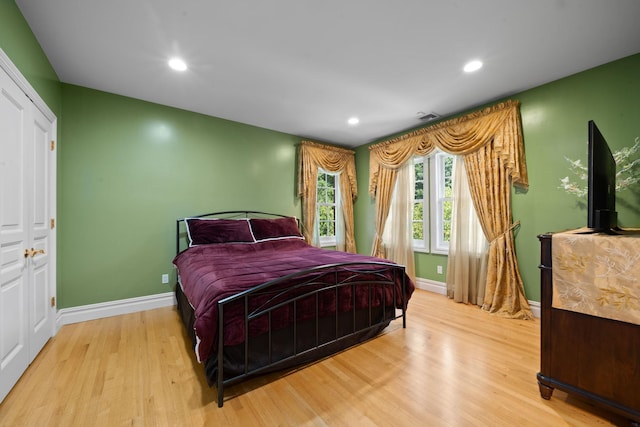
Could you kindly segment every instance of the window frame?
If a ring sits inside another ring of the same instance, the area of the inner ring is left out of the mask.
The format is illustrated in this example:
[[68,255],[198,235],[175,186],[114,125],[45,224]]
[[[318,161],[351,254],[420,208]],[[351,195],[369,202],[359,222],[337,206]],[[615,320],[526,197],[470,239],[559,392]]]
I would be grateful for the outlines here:
[[[449,248],[449,241],[444,239],[445,231],[445,221],[451,223],[451,219],[446,220],[444,217],[445,203],[453,204],[453,197],[446,195],[447,178],[446,175],[446,159],[451,158],[453,162],[454,155],[438,151],[431,156],[430,167],[430,186],[432,197],[430,198],[431,206],[431,217],[435,219],[431,223],[431,252],[437,254],[448,254]],[[451,176],[449,176],[449,183],[451,190],[453,187],[453,166],[451,169]]]
[[[340,219],[340,187],[339,182],[340,172],[330,172],[318,167],[318,175],[316,181],[316,220],[314,226],[316,229],[319,245],[322,247],[329,247],[337,245],[337,239],[336,234],[339,226],[338,222]],[[333,218],[334,234],[331,236],[320,236],[320,210],[321,206],[333,206],[334,210],[334,220]],[[334,202],[330,203],[320,202],[318,195],[320,188],[319,184],[321,175],[332,176],[334,177],[334,187],[325,187],[334,189]]]
[[[448,201],[452,203],[453,198],[446,196],[445,188],[446,184],[446,159],[455,157],[454,156],[439,150],[427,156],[414,156],[413,160],[414,164],[423,163],[423,225],[423,239],[413,239],[413,251],[419,252],[448,255],[449,246],[449,242],[444,240],[444,203]],[[453,172],[450,181],[452,187]],[[414,184],[414,196],[415,194],[415,182]]]
[[[430,209],[430,187],[425,177],[429,177],[429,158],[425,156],[413,156],[414,174],[414,206],[417,201],[415,198],[415,192],[417,183],[422,181],[423,196],[422,202],[422,214],[423,212],[422,225],[423,239],[413,239],[413,251],[430,253],[430,249],[429,246],[431,229],[429,225],[429,219],[431,214]],[[417,180],[415,176],[415,165],[422,163],[423,165],[423,181]],[[413,223],[420,222],[412,218],[412,231],[413,229]]]

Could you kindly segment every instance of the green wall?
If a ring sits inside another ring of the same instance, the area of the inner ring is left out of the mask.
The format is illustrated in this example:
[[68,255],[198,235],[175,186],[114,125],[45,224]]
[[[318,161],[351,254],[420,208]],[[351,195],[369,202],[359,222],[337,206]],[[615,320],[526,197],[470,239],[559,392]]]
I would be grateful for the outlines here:
[[171,291],[171,286],[161,284],[161,274],[170,273],[172,285],[176,278],[171,262],[175,252],[175,220],[180,217],[221,210],[248,209],[300,215],[300,207],[295,195],[296,169],[296,145],[301,141],[298,137],[124,97],[65,84],[63,88],[64,148],[62,153],[63,173],[58,185],[62,192],[59,209],[60,226],[58,299],[60,308],[121,299]]
[[[516,249],[527,296],[530,300],[540,301],[539,274],[539,246],[537,234],[586,226],[586,203],[559,189],[560,179],[570,174],[565,156],[574,160],[580,158],[586,163],[587,143],[587,121],[594,119],[613,150],[633,145],[635,138],[640,136],[640,53],[509,97],[521,101],[521,113],[530,188],[526,191],[514,190],[512,204],[514,221],[521,220],[521,226],[516,235]],[[371,250],[374,219],[374,204],[368,193],[369,146],[361,146],[356,150],[359,197],[354,207],[356,230],[356,240],[359,252],[365,253]],[[617,207],[620,225],[640,227],[640,184],[617,194]],[[444,282],[444,275],[436,274],[436,265],[443,265],[446,273],[446,256],[416,253],[416,272],[418,277]]]
[[0,47],[16,66],[27,80],[58,118],[60,118],[61,98],[61,85],[56,74],[27,23],[13,0],[0,0]]

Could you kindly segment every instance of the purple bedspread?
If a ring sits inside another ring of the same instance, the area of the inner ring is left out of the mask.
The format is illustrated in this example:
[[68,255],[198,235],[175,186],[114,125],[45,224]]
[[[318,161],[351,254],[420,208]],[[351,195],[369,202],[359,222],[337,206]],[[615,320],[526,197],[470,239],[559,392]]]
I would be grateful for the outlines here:
[[[270,240],[253,244],[222,244],[195,246],[189,248],[177,255],[173,262],[178,269],[183,290],[194,309],[195,315],[196,353],[199,361],[203,361],[216,352],[217,343],[218,301],[258,285],[301,270],[321,265],[351,262],[388,261],[373,257],[317,248],[309,245],[300,239]],[[234,316],[229,316],[233,310],[225,310],[225,324],[224,345],[233,345],[241,343],[244,339],[243,309],[239,305]],[[414,291],[414,283],[406,276],[406,301]],[[397,298],[395,306],[402,307],[400,281],[398,279],[396,294]],[[335,310],[335,301],[325,301],[320,310]],[[349,296],[344,303],[340,294],[340,311],[349,309],[351,299]],[[291,313],[287,313],[282,316],[273,320],[276,324],[290,321]],[[254,326],[250,325],[250,336],[259,333],[261,328],[266,328],[265,324]],[[388,294],[385,300],[391,302],[393,297]],[[360,305],[366,306],[369,302],[364,301]],[[367,296],[359,296],[361,300]]]

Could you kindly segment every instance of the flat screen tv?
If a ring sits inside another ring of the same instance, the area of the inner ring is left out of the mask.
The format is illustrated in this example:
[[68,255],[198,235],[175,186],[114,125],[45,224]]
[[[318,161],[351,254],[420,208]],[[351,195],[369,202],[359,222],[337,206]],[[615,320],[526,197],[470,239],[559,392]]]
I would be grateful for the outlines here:
[[588,145],[588,218],[587,227],[597,231],[611,232],[618,229],[617,224],[616,201],[615,197],[616,179],[616,164],[610,148],[593,120],[588,122],[588,132],[589,136]]

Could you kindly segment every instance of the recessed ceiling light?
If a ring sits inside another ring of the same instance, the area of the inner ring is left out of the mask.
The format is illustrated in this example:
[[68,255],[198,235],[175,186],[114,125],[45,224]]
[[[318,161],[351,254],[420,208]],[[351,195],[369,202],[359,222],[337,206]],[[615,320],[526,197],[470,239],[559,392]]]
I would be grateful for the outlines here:
[[348,119],[348,124],[351,125],[357,125],[359,123],[359,119],[356,117],[352,117]]
[[182,59],[178,58],[173,58],[169,60],[169,66],[173,69],[179,71],[184,71],[188,68],[186,64]]
[[474,60],[469,62],[463,67],[464,71],[469,73],[472,72],[476,71],[483,67],[483,63],[478,60]]

